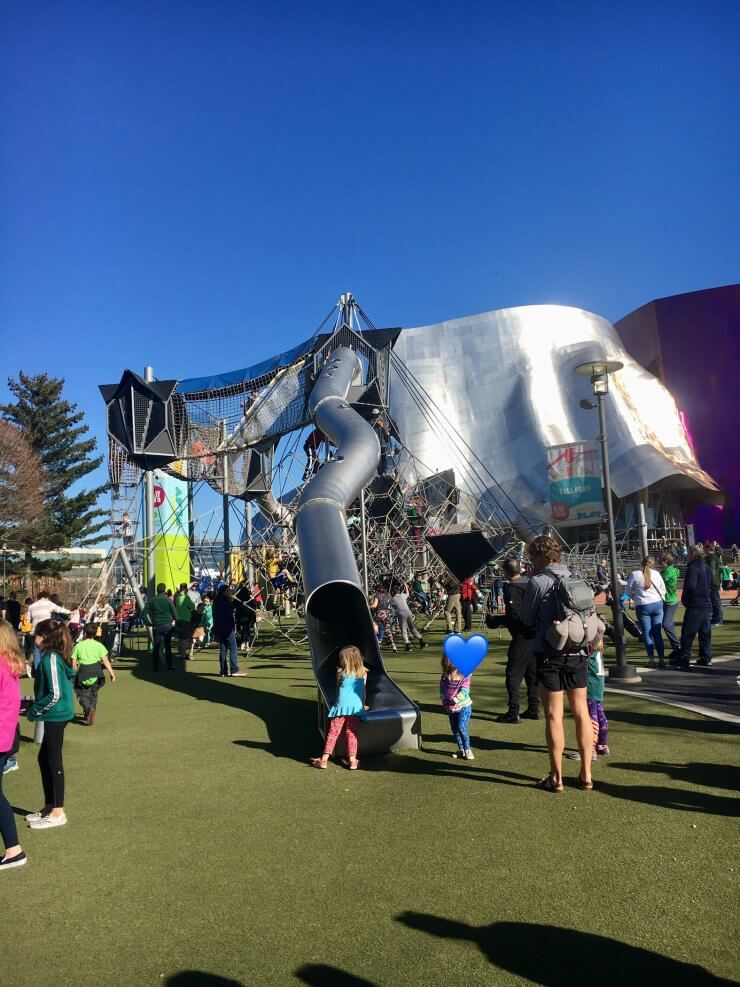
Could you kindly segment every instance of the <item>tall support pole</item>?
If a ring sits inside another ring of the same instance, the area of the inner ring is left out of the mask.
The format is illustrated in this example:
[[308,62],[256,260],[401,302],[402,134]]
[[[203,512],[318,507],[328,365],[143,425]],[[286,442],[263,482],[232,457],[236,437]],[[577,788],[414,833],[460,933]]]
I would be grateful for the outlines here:
[[190,476],[190,469],[188,465],[187,494],[188,526],[189,560],[189,578],[192,583],[195,579],[195,526],[194,481]]
[[[154,475],[152,470],[146,470],[144,477],[144,486],[145,508],[144,516],[145,524],[145,535],[148,596],[150,600],[155,596],[156,586],[155,559],[154,514]],[[154,381],[154,372],[152,366],[146,365],[144,372],[145,380],[149,382]]]
[[[230,565],[231,542],[230,537],[230,514],[229,491],[229,459],[228,454],[224,452],[222,458],[223,479],[222,484],[223,498],[222,502],[223,508],[223,539],[224,561],[224,580],[228,581],[228,576]],[[221,443],[225,442],[227,435],[227,424],[225,420],[221,422],[220,431],[220,437]]]
[[627,664],[623,617],[620,601],[621,593],[617,563],[617,555],[612,500],[610,470],[604,400],[606,395],[601,392],[597,393],[600,432],[599,439],[601,450],[604,485],[603,495],[607,524],[610,566],[613,624],[615,637],[616,665],[610,669],[609,679],[640,681],[635,668]]
[[648,540],[648,526],[646,518],[645,500],[642,494],[639,494],[637,503],[638,513],[639,532],[641,552],[643,558],[649,555]]
[[362,569],[363,575],[363,585],[366,596],[369,598],[368,564],[367,551],[367,522],[365,496],[364,486],[360,494],[361,520]]
[[245,504],[245,535],[248,565],[247,567],[250,591],[254,585],[255,579],[255,571],[252,552],[252,517],[251,502],[247,501]]

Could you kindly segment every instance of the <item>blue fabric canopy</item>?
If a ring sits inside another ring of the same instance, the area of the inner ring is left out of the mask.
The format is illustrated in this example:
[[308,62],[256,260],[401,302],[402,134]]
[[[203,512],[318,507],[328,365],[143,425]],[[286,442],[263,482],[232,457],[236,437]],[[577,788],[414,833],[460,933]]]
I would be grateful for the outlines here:
[[291,364],[301,356],[310,351],[315,341],[311,339],[283,353],[250,367],[209,376],[180,380],[178,389],[180,394],[189,394],[206,391],[215,391],[247,381],[252,380]]

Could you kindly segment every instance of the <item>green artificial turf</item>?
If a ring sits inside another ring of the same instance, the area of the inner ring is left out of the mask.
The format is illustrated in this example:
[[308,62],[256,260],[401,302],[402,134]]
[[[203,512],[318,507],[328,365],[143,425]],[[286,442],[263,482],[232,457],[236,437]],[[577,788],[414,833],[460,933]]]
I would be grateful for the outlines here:
[[[184,670],[152,676],[145,659],[119,661],[119,682],[103,688],[95,728],[69,725],[65,745],[68,827],[46,832],[20,831],[30,865],[0,876],[4,933],[0,956],[0,984],[219,984],[373,984],[707,984],[736,975],[738,734],[727,724],[628,697],[607,695],[613,757],[595,766],[596,791],[546,795],[532,786],[547,771],[542,722],[501,725],[493,717],[503,709],[504,634],[492,634],[492,652],[473,679],[475,762],[457,763],[437,695],[440,631],[425,652],[387,657],[389,671],[422,708],[424,750],[366,759],[360,771],[310,769],[307,757],[318,753],[315,690],[308,660],[279,641],[247,662],[247,679],[219,679],[214,651],[199,657]],[[23,743],[19,771],[5,777],[5,791],[20,813],[39,808],[41,791],[33,743]],[[740,651],[740,612],[734,611],[716,638],[724,651]]]

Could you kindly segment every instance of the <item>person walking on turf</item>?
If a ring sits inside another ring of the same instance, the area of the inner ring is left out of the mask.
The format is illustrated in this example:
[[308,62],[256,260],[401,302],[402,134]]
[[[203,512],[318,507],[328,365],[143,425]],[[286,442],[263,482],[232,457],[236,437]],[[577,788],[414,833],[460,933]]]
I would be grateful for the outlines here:
[[471,577],[467,577],[460,583],[460,599],[464,630],[469,632],[472,628],[472,618],[474,603],[478,589],[476,584]]
[[351,645],[343,648],[339,651],[339,666],[337,672],[337,697],[327,714],[329,726],[322,757],[312,759],[311,763],[315,768],[326,769],[329,758],[333,755],[336,744],[343,732],[346,740],[348,760],[346,765],[352,770],[359,769],[357,732],[361,721],[368,708],[365,704],[365,693],[367,673],[362,654],[357,646]]
[[712,605],[712,573],[704,558],[704,552],[701,546],[695,545],[690,550],[690,560],[685,571],[681,601],[685,608],[680,643],[680,655],[675,664],[679,670],[689,670],[693,643],[697,633],[699,638],[699,653],[698,666],[709,667],[712,659],[711,627]]
[[[503,626],[509,631],[511,638],[507,653],[505,680],[508,698],[508,710],[497,719],[500,723],[519,724],[523,719],[539,720],[539,696],[536,671],[536,661],[533,651],[533,630],[522,623],[519,614],[529,578],[521,576],[521,564],[511,557],[503,563],[503,573],[506,580],[503,585],[504,615],[491,613],[486,616],[486,623],[489,628],[495,629]],[[519,694],[522,681],[526,682],[528,704],[525,713],[519,714],[520,704]]]
[[705,561],[712,574],[711,599],[711,627],[721,626],[723,622],[723,608],[721,600],[722,567],[721,550],[716,542],[707,542],[705,546]]
[[76,673],[75,680],[75,692],[82,708],[85,725],[92,726],[95,719],[99,690],[107,670],[112,683],[116,683],[116,676],[111,665],[107,651],[104,645],[96,639],[96,629],[94,624],[86,624],[83,630],[83,639],[75,645],[72,651],[72,666]]
[[[387,582],[383,582],[375,594],[375,619],[378,626],[379,642],[383,639],[387,640],[393,652],[397,651],[393,635],[391,615],[393,607],[392,600]],[[381,628],[383,632],[383,638],[380,638],[380,632]]]
[[17,745],[18,727],[21,699],[19,680],[25,673],[26,665],[24,657],[19,647],[15,629],[7,620],[0,620],[0,833],[5,849],[0,864],[0,870],[7,870],[25,865],[26,857],[19,842],[14,813],[2,789],[4,769]]
[[451,729],[457,748],[452,757],[467,760],[473,760],[469,728],[469,723],[472,713],[472,700],[470,695],[471,675],[464,676],[444,654],[441,660],[442,673],[439,684],[440,697],[443,708],[448,715]]
[[159,583],[156,588],[156,595],[148,599],[143,612],[145,621],[151,624],[153,631],[153,646],[152,655],[154,672],[159,671],[161,664],[163,650],[168,670],[174,670],[174,662],[172,652],[172,642],[173,624],[177,618],[176,612],[172,601],[167,594],[165,583]]
[[570,707],[574,718],[581,761],[579,784],[582,789],[592,789],[591,758],[593,747],[593,730],[587,704],[587,652],[582,648],[575,650],[557,650],[548,640],[547,635],[558,616],[560,607],[556,591],[559,581],[571,577],[568,568],[560,562],[561,552],[559,543],[549,536],[538,536],[529,544],[528,552],[532,565],[532,575],[525,591],[519,616],[524,625],[534,630],[533,651],[535,655],[538,683],[546,720],[546,737],[550,762],[550,773],[537,784],[544,792],[563,793],[562,761],[565,741],[563,722],[564,708],[563,693],[567,692]]
[[388,591],[393,593],[392,601],[405,645],[406,652],[414,650],[410,640],[410,635],[416,640],[420,648],[425,648],[427,644],[422,635],[415,626],[413,614],[408,604],[409,592],[408,584],[391,586]]
[[33,722],[41,720],[44,724],[44,733],[38,756],[44,795],[44,807],[38,812],[27,815],[26,820],[32,829],[45,829],[66,825],[67,819],[64,811],[65,777],[62,753],[65,728],[74,715],[73,681],[75,676],[71,661],[72,641],[66,625],[48,619],[36,626],[35,643],[41,653],[41,659],[34,673],[35,685],[35,700],[26,710],[26,717]]
[[441,583],[447,594],[447,597],[444,608],[444,617],[448,633],[460,633],[462,624],[462,615],[460,585],[459,581],[453,577],[451,573],[447,573],[441,578]]
[[642,561],[641,568],[631,572],[627,580],[627,593],[635,605],[636,615],[641,628],[646,651],[650,664],[654,664],[654,655],[657,650],[660,668],[665,666],[664,644],[661,631],[664,613],[663,604],[666,594],[666,587],[661,574],[656,570],[654,558],[647,555]]
[[680,576],[680,572],[674,563],[674,556],[667,552],[662,559],[663,568],[661,573],[665,587],[665,598],[663,604],[663,613],[662,628],[671,646],[672,650],[668,660],[672,662],[680,655],[680,642],[675,629],[675,616],[679,602],[677,587]]
[[219,663],[221,676],[245,677],[247,673],[239,670],[234,605],[228,585],[222,584],[217,591],[217,595],[212,607],[214,639],[219,643]]
[[178,646],[178,657],[182,660],[190,659],[190,645],[192,636],[191,617],[196,605],[189,593],[187,583],[182,583],[175,597],[174,604],[176,615],[177,638]]

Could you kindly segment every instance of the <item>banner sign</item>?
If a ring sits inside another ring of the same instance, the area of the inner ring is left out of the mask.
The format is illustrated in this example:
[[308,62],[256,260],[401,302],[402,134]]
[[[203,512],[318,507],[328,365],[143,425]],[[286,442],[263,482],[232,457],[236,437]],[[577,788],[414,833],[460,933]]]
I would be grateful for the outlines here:
[[154,506],[154,536],[155,580],[157,584],[164,583],[166,587],[175,591],[181,583],[190,582],[190,549],[188,529],[189,515],[187,497],[187,482],[176,478],[160,470],[155,470],[153,480]]
[[554,523],[559,526],[600,523],[604,513],[602,492],[600,451],[597,439],[548,447],[547,450],[549,499]]

